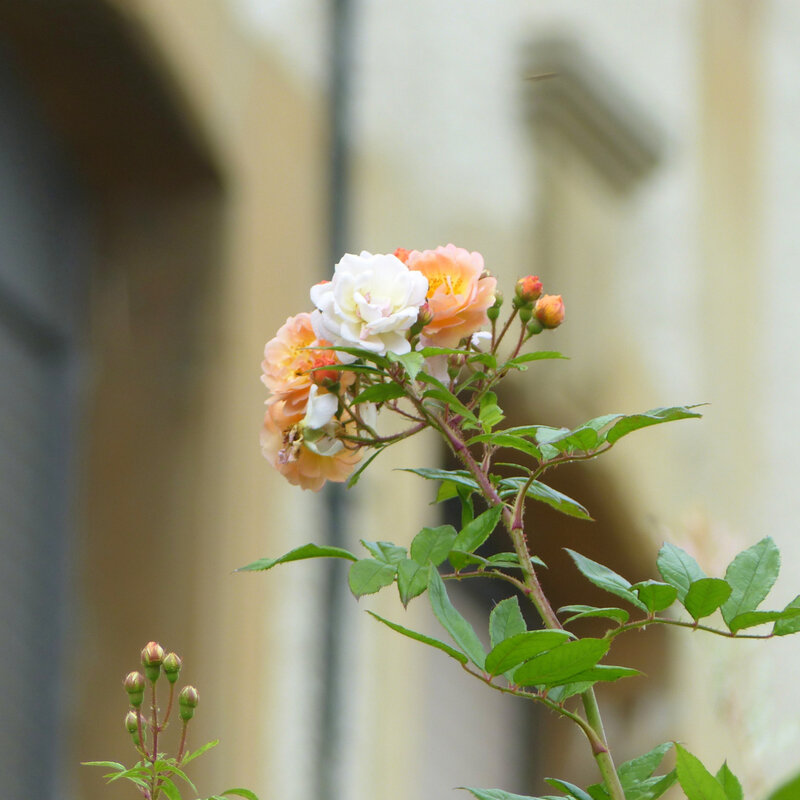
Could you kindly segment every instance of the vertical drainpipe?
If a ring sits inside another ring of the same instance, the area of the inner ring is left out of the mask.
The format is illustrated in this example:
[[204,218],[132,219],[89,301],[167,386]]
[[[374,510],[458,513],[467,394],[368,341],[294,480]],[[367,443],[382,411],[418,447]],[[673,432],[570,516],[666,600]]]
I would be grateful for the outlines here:
[[[353,37],[353,0],[330,0],[328,110],[329,143],[328,160],[328,241],[327,262],[323,267],[321,279],[329,279],[334,265],[348,247],[350,167],[349,143],[351,96],[351,81],[350,56]],[[316,761],[316,787],[315,800],[338,800],[341,780],[341,760],[339,748],[343,702],[343,601],[346,597],[344,564],[338,559],[325,560],[322,617],[324,621],[324,638],[322,655],[321,710],[318,757]],[[328,483],[324,495],[326,540],[329,545],[346,547],[347,499],[342,485]]]

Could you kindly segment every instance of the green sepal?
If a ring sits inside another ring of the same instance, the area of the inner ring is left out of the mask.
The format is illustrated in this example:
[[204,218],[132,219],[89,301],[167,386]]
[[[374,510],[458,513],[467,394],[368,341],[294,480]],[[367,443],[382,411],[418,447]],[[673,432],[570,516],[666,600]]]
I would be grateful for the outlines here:
[[364,595],[375,593],[394,582],[397,566],[370,558],[359,560],[352,564],[348,576],[348,583],[352,593],[358,598]]
[[331,546],[320,546],[313,544],[307,544],[290,551],[282,556],[275,558],[263,558],[235,570],[236,572],[249,571],[266,571],[279,564],[295,561],[322,557],[341,558],[356,562],[358,557],[345,549]]
[[469,660],[465,654],[445,643],[439,640],[390,621],[369,610],[368,609],[367,613],[393,630],[407,637],[423,643],[440,650],[456,660],[463,665]]

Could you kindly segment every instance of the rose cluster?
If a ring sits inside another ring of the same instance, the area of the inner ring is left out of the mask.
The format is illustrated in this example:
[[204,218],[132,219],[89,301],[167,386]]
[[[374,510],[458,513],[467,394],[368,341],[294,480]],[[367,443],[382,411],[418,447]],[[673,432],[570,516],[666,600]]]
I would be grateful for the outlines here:
[[[313,286],[309,294],[315,310],[290,317],[265,348],[262,380],[270,391],[261,439],[263,453],[290,482],[306,489],[319,490],[327,480],[345,482],[361,458],[363,448],[375,440],[375,406],[362,402],[357,405],[348,402],[361,388],[365,359],[421,352],[426,355],[425,372],[446,381],[448,364],[453,355],[430,350],[496,350],[495,322],[501,301],[495,278],[485,270],[482,255],[451,245],[423,251],[398,249],[394,254],[345,254],[335,267],[333,278]],[[513,308],[535,333],[545,327],[556,327],[564,317],[561,297],[542,296],[539,280],[531,276],[518,282]]]

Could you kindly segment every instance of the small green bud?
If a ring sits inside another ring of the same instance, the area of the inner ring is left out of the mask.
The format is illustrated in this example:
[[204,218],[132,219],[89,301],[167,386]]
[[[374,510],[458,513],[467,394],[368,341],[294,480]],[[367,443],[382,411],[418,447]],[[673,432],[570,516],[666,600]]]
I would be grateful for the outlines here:
[[167,678],[170,683],[175,683],[178,678],[182,664],[180,657],[175,652],[171,652],[166,655],[163,661],[163,669]]
[[489,320],[494,322],[498,319],[500,311],[504,298],[500,290],[495,290],[495,302],[491,307],[487,309],[487,316]]
[[533,314],[533,308],[529,305],[524,305],[519,308],[519,317],[522,323],[524,324],[528,323],[531,319]]
[[531,319],[527,326],[527,330],[530,335],[536,335],[542,332],[543,328],[540,322],[536,319]]
[[129,711],[125,718],[125,726],[128,732],[138,738],[138,731],[139,727],[138,722],[138,714],[134,711]]
[[135,708],[139,708],[143,702],[145,683],[145,678],[139,671],[135,671],[128,674],[124,681],[124,687],[129,697],[130,704]]
[[191,719],[194,714],[194,710],[197,706],[199,701],[199,695],[196,689],[191,686],[186,686],[181,691],[179,697],[179,702],[180,716],[182,720],[187,721]]

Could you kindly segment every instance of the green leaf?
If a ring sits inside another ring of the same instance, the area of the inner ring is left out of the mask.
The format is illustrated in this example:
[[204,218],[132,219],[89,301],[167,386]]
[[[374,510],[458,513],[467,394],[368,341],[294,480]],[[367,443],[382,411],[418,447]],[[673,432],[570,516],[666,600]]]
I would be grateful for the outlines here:
[[177,766],[175,759],[157,760],[155,766],[156,771],[162,771],[169,770],[174,775],[179,777],[191,787],[194,792],[198,792],[194,784],[184,771]]
[[662,776],[656,776],[646,779],[640,783],[626,790],[626,800],[655,800],[673,786],[677,779],[677,774],[675,770],[672,771]]
[[483,789],[471,787],[457,787],[470,792],[479,800],[543,800],[543,798],[538,798],[511,793],[497,789]]
[[349,570],[348,581],[351,590],[356,598],[368,594],[372,594],[389,585],[394,581],[397,568],[393,565],[373,559],[362,559],[354,563]]
[[[777,621],[773,629],[774,635],[779,636],[792,634],[800,631],[800,618],[782,619]],[[795,609],[800,608],[800,595],[799,595],[788,604],[784,610]]]
[[766,800],[796,800],[800,795],[800,774],[798,774],[772,792]]
[[548,698],[554,702],[561,703],[573,696],[582,694],[594,685],[593,681],[585,682],[571,682],[560,685],[548,690]]
[[680,548],[669,543],[664,543],[657,556],[657,568],[663,579],[678,590],[678,597],[682,604],[691,584],[706,577],[706,576],[693,557]]
[[361,539],[362,544],[373,556],[377,560],[396,565],[401,561],[406,558],[406,549],[391,542],[381,541],[374,542]]
[[218,745],[219,740],[212,740],[183,758],[181,764],[185,765],[197,758],[209,750]]
[[698,620],[710,615],[728,599],[731,593],[731,588],[725,580],[717,578],[702,578],[692,582],[683,600],[683,604],[693,619]]
[[619,666],[607,665],[597,665],[572,677],[572,681],[577,682],[612,682],[629,677],[636,677],[645,674],[637,669]]
[[610,648],[610,640],[586,638],[580,640],[567,642],[522,664],[514,673],[514,683],[525,686],[539,685],[550,686],[571,682],[573,677],[595,666]]
[[791,608],[791,609],[780,611],[752,611],[739,614],[730,621],[729,626],[732,633],[766,623],[787,620],[791,621],[800,619],[800,608]]
[[630,613],[623,609],[612,607],[601,608],[585,605],[570,605],[558,608],[558,613],[568,613],[573,614],[563,622],[565,625],[578,619],[587,618],[605,618],[613,620],[621,624],[627,623]]
[[587,792],[573,784],[559,779],[549,778],[545,778],[545,782],[557,789],[560,789],[576,800],[592,800],[592,798]]
[[723,618],[729,626],[734,618],[742,613],[755,610],[766,597],[777,578],[780,566],[780,555],[777,547],[771,537],[767,537],[736,556],[727,569],[725,579],[732,589],[731,595],[721,608]]
[[118,762],[108,761],[89,761],[85,762],[81,762],[81,765],[86,766],[94,766],[121,771],[125,771],[126,767]]
[[548,651],[553,650],[573,638],[568,632],[556,630],[537,630],[518,633],[493,645],[492,649],[486,658],[485,669],[490,675],[497,675],[507,672],[520,664]]
[[637,593],[639,598],[646,606],[649,612],[654,613],[666,609],[674,602],[677,597],[677,590],[674,586],[654,580],[649,580],[634,584],[631,588]]
[[467,357],[467,363],[480,363],[492,370],[496,369],[497,365],[497,358],[490,353],[474,353]]
[[450,470],[426,468],[404,468],[400,470],[413,473],[428,480],[437,480],[448,481],[454,484],[466,487],[478,492],[480,488],[473,478],[471,478],[466,470]]
[[450,391],[443,387],[441,388],[435,388],[426,390],[423,394],[423,398],[436,400],[446,407],[462,416],[473,423],[476,427],[480,427],[478,420],[474,413],[469,409]]
[[[458,534],[453,542],[451,550],[458,550],[471,553],[485,542],[497,525],[503,512],[503,506],[493,506],[468,523]],[[448,559],[456,570],[462,569],[466,562],[463,556],[455,555],[451,552]]]
[[687,751],[680,745],[676,743],[676,768],[679,783],[686,794],[688,800],[727,800],[725,792],[721,785],[696,757]]
[[396,623],[390,621],[368,610],[367,613],[393,630],[410,638],[428,645],[444,652],[462,664],[466,664],[468,660],[467,656],[462,653],[451,646],[437,639],[404,627]]
[[602,589],[624,599],[641,610],[647,611],[647,607],[631,590],[631,583],[607,567],[565,547],[566,552],[570,555],[580,572],[592,583]]
[[259,800],[255,793],[249,790],[241,788],[232,788],[220,793],[224,796],[232,795],[243,798],[246,800]]
[[425,358],[421,352],[412,351],[402,355],[400,355],[390,352],[387,355],[390,362],[399,363],[403,366],[410,380],[414,380],[423,368]]
[[558,434],[554,435],[543,432],[536,439],[541,444],[548,444],[556,448],[559,452],[588,451],[594,450],[602,442],[596,429],[590,426],[582,426],[572,430],[568,429]]
[[470,439],[467,444],[471,445],[477,443],[489,443],[494,446],[498,447],[514,449],[525,453],[538,460],[542,457],[539,449],[535,444],[520,436],[513,435],[503,431],[498,431],[494,433],[481,434]]
[[628,434],[639,429],[661,423],[690,418],[698,418],[702,415],[691,410],[694,406],[672,407],[659,408],[640,414],[625,416],[613,425],[606,435],[606,441],[612,444]]
[[526,625],[520,609],[518,598],[516,595],[500,602],[492,609],[489,622],[490,640],[493,648],[501,642],[513,636],[526,632]]
[[673,742],[666,742],[654,748],[647,753],[621,764],[617,771],[623,788],[627,789],[651,776],[656,770],[666,754],[673,746]]
[[[558,511],[567,515],[586,520],[593,520],[585,507],[573,499],[545,484],[535,480],[531,483],[525,495],[546,504]],[[519,477],[505,478],[500,481],[500,487],[509,487],[504,491],[500,492],[501,496],[506,496],[517,493],[528,480],[520,475]]]
[[493,392],[487,392],[480,398],[479,409],[479,420],[485,432],[489,433],[497,424],[503,420],[505,416],[497,403],[497,395]]
[[428,573],[428,565],[422,565],[411,559],[405,559],[397,565],[397,576],[398,590],[401,601],[406,608],[410,600],[420,595],[427,589]]
[[439,566],[447,557],[457,537],[455,529],[450,525],[443,525],[435,528],[423,528],[413,539],[410,548],[410,557],[420,565],[425,566],[429,563]]
[[388,366],[389,362],[388,358],[382,356],[361,348],[351,346],[329,345],[324,347],[308,348],[310,349],[331,351],[338,352],[344,352],[355,357],[375,364],[384,368]]
[[313,544],[306,544],[291,551],[282,556],[270,559],[264,558],[239,568],[234,571],[266,571],[279,564],[300,560],[323,557],[340,558],[357,561],[357,556],[344,549],[330,546],[320,546]]
[[399,384],[393,383],[379,383],[368,387],[355,397],[352,401],[354,405],[367,402],[376,403],[380,403],[405,396],[405,391]]
[[533,361],[553,359],[567,359],[567,357],[555,351],[538,351],[520,355],[507,361],[502,365],[501,369],[511,368],[518,369],[523,371],[527,369],[526,363]]
[[480,669],[484,669],[486,655],[483,646],[472,627],[455,608],[449,600],[445,586],[435,566],[431,565],[429,569],[428,586],[428,593],[434,614],[456,643],[461,649]]
[[726,760],[720,768],[715,777],[722,787],[728,800],[744,800],[743,790],[738,778],[730,771]]
[[168,800],[181,800],[181,794],[174,782],[168,778],[163,778],[160,783],[160,788],[161,790]]

